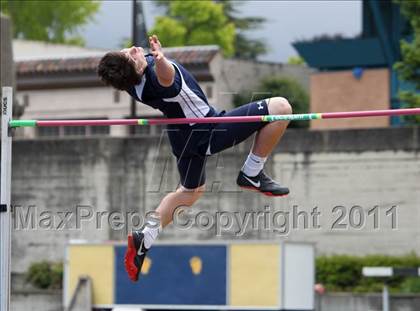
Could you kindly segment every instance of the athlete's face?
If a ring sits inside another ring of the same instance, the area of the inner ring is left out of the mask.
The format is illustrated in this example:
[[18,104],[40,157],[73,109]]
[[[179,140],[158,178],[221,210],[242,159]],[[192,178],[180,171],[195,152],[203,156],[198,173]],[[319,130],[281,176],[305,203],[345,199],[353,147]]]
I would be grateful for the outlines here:
[[122,53],[129,59],[134,63],[136,71],[139,75],[142,75],[147,65],[147,62],[144,56],[144,52],[143,48],[139,47],[132,46],[131,48],[126,48],[121,50]]

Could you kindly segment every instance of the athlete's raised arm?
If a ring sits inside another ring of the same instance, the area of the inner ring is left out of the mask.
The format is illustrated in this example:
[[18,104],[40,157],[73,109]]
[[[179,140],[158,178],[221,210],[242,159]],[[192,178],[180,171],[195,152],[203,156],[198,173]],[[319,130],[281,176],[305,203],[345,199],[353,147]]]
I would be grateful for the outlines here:
[[156,73],[158,80],[159,84],[164,87],[168,87],[172,85],[174,81],[175,71],[174,67],[165,57],[162,51],[161,43],[159,41],[157,35],[152,35],[154,36],[149,37],[150,50],[155,59],[156,69]]

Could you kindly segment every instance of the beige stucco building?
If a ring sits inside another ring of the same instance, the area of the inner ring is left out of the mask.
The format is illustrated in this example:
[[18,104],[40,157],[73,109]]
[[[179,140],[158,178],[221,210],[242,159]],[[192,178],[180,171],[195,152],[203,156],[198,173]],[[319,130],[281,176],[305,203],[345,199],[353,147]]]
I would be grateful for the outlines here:
[[[96,67],[101,57],[107,51],[29,41],[15,40],[13,45],[17,77],[17,99],[26,107],[21,119],[102,119],[129,118],[131,114],[131,98],[127,93],[118,91],[103,85],[96,75]],[[258,92],[257,86],[261,78],[268,76],[283,76],[295,78],[307,89],[309,89],[309,69],[303,66],[268,63],[229,59],[225,59],[217,46],[190,46],[192,47],[169,48],[164,49],[166,57],[176,60],[188,69],[195,77],[208,98],[209,102],[219,110],[227,110],[232,108],[233,96],[243,90]],[[90,135],[100,135],[125,136],[130,132],[129,127],[122,126],[109,127],[26,128],[19,134],[28,137]],[[136,117],[163,117],[159,111],[138,103],[136,107]],[[135,127],[135,133],[140,135],[145,134],[154,134],[160,131],[160,127]]]
[[[366,69],[360,78],[356,78],[351,70],[318,72],[313,73],[310,78],[310,109],[314,112],[329,112],[389,109],[390,101],[389,69],[383,68],[378,68],[376,69]],[[360,128],[387,127],[390,123],[389,117],[375,117],[373,118],[332,119],[311,122],[311,129],[351,128]]]

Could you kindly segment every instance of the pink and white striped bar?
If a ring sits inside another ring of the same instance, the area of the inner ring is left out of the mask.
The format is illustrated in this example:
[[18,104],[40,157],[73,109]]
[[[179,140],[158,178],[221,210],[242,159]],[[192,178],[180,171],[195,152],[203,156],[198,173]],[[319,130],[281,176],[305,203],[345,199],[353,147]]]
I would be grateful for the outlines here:
[[302,121],[307,120],[332,119],[366,117],[396,116],[409,115],[420,115],[420,108],[409,108],[405,109],[374,110],[366,111],[336,112],[318,113],[279,115],[247,116],[221,117],[193,118],[171,118],[149,119],[139,119],[85,120],[10,120],[9,127],[44,127],[67,126],[100,126],[123,125],[136,125],[181,124],[210,123],[237,123],[260,122],[287,121]]

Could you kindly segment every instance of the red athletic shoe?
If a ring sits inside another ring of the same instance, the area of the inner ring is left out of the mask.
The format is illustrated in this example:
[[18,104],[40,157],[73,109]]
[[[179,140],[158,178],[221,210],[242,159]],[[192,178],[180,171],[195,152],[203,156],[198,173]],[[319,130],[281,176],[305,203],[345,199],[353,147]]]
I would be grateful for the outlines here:
[[127,239],[128,243],[127,248],[125,255],[124,263],[126,271],[130,279],[134,282],[138,280],[140,271],[142,266],[148,250],[144,246],[144,234],[139,231],[133,231],[132,234],[129,234]]

